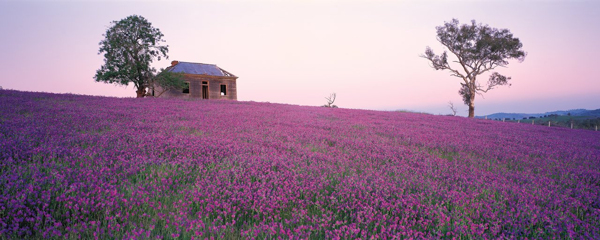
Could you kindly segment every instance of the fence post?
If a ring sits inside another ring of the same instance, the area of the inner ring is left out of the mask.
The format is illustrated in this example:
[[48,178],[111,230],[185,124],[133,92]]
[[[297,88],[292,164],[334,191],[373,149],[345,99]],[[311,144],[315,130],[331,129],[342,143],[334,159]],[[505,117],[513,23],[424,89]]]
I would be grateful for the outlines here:
[[549,120],[548,122],[548,127],[550,127],[550,123],[551,124]]
[[518,120],[518,123],[520,123],[520,120]]
[[534,125],[534,121],[536,120],[532,119],[532,125]]
[[595,127],[595,131],[597,131],[598,130],[598,126],[596,125]]
[[573,122],[571,122],[571,129],[573,129]]

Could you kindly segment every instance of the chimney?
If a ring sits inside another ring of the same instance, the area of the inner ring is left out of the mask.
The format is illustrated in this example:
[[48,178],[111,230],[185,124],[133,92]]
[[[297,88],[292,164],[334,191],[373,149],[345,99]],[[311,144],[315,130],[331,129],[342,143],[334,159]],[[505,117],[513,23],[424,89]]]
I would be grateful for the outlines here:
[[171,62],[171,67],[173,67],[179,63],[179,61],[175,60]]

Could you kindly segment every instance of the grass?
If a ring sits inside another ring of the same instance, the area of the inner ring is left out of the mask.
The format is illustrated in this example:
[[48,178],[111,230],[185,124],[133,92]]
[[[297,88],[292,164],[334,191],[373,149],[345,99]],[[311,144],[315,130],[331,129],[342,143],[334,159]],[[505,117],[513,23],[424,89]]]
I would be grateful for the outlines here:
[[551,116],[543,117],[532,119],[524,119],[506,120],[506,122],[510,122],[530,124],[533,122],[534,125],[548,126],[548,123],[550,123],[550,127],[563,127],[568,128],[581,129],[594,130],[595,132],[599,126],[600,128],[600,118],[595,117],[583,116],[572,116],[563,115],[559,116]]

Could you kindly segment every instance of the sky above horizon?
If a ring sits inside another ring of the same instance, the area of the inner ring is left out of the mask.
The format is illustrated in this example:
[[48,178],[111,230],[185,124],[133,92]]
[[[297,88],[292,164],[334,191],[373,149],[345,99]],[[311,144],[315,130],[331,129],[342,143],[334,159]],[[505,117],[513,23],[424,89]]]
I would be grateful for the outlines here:
[[[158,69],[168,67],[172,60],[215,64],[239,77],[237,81],[238,100],[318,106],[325,104],[330,93],[337,93],[336,105],[345,108],[381,110],[404,110],[437,114],[449,114],[448,101],[453,102],[460,115],[465,116],[469,113],[458,92],[461,80],[444,71],[435,71],[424,58],[419,57],[429,45],[437,54],[445,50],[436,40],[436,27],[455,18],[464,24],[474,20],[495,28],[508,29],[522,42],[527,55],[524,62],[511,61],[507,68],[498,68],[498,72],[512,77],[512,86],[503,86],[475,98],[475,115],[481,116],[498,112],[533,113],[581,108],[600,109],[600,69],[597,65],[597,57],[600,53],[600,1],[366,1],[353,0],[225,1],[0,1],[0,46],[2,50],[0,57],[0,86],[7,89],[122,97],[136,97],[133,85],[127,87],[95,82],[93,76],[103,63],[103,55],[98,55],[99,43],[110,24],[134,14],[143,16],[162,32],[169,48],[169,60],[156,61],[152,65]],[[478,78],[483,83],[487,82],[487,74]]]

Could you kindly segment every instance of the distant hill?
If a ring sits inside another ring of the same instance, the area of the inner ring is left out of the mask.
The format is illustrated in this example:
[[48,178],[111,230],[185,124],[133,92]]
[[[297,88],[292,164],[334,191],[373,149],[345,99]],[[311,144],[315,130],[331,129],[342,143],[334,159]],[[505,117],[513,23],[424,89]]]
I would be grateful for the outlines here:
[[[568,115],[569,113],[573,116],[583,116],[596,117],[600,117],[600,109],[591,110],[581,109],[573,109],[571,110],[563,110],[550,112],[540,113],[496,113],[487,115],[487,119],[503,119],[501,118],[510,119],[520,119],[532,117],[536,117],[537,118],[553,114],[561,116]],[[476,116],[476,118],[486,118],[486,116]]]

